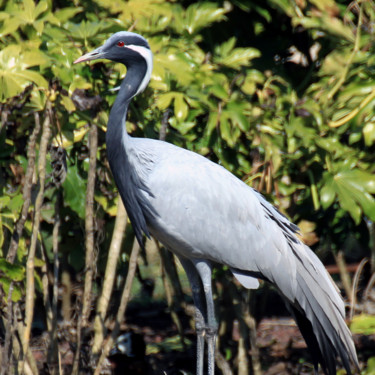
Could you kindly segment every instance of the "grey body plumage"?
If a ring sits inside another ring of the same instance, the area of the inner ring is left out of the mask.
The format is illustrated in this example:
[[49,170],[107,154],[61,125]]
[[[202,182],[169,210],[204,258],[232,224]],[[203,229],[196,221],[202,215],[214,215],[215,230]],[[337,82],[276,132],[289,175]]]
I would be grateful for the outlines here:
[[214,314],[211,285],[211,270],[214,263],[226,264],[241,284],[248,288],[258,288],[258,278],[271,282],[278,288],[294,316],[311,351],[315,367],[320,363],[325,373],[331,375],[336,374],[336,357],[339,356],[348,374],[352,364],[358,368],[356,353],[350,332],[345,323],[344,317],[345,313],[343,301],[325,268],[313,252],[297,238],[298,228],[269,203],[256,191],[248,186],[222,167],[197,154],[158,140],[132,138],[126,133],[125,120],[128,106],[132,98],[145,88],[149,80],[152,67],[152,54],[145,39],[135,33],[121,32],[113,35],[103,46],[79,58],[76,62],[102,58],[124,63],[127,67],[127,73],[110,114],[106,139],[109,160],[112,172],[138,240],[142,245],[142,236],[151,234],[179,257],[189,277],[196,307],[196,323],[198,336],[197,355],[197,375],[203,375],[203,353],[205,340],[208,348],[208,375],[214,375],[214,349],[217,326]]

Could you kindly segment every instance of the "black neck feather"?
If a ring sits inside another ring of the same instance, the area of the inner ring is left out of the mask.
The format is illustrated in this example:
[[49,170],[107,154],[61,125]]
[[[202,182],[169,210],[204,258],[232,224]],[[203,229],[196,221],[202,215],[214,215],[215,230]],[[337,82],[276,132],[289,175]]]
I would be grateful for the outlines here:
[[147,64],[145,62],[127,66],[127,73],[120,87],[120,90],[111,110],[108,123],[106,136],[107,154],[111,169],[117,186],[136,235],[138,241],[142,247],[143,232],[149,237],[146,221],[145,214],[151,212],[141,190],[145,190],[131,161],[131,153],[135,151],[130,147],[130,138],[127,133],[125,123],[128,107],[132,98],[135,96],[144,78],[147,71]]

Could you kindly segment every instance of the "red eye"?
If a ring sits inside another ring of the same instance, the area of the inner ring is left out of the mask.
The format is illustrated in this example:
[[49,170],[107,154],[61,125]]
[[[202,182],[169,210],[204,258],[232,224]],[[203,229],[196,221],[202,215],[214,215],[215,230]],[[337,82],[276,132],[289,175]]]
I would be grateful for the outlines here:
[[119,41],[117,44],[117,46],[122,47],[124,47],[125,43],[123,41]]

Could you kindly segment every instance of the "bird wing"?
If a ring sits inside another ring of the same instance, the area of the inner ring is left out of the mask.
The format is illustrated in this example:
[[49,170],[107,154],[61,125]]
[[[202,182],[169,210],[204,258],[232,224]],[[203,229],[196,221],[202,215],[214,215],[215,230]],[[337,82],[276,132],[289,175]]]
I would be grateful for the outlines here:
[[[246,285],[245,278],[261,275],[268,280],[281,285],[285,283],[285,290],[293,286],[296,275],[296,260],[291,251],[289,244],[290,238],[295,239],[294,233],[296,228],[258,193],[220,166],[198,155],[179,148],[167,147],[166,156],[160,159],[149,176],[147,184],[152,191],[151,205],[159,217],[151,223],[151,232],[171,250],[189,258],[193,257],[207,259],[229,266]],[[280,269],[290,270],[287,274],[283,274]]]

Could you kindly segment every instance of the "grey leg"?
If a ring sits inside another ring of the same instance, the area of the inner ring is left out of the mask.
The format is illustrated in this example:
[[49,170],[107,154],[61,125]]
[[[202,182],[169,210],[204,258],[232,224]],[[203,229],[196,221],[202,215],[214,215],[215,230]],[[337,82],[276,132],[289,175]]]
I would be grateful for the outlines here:
[[206,322],[206,336],[208,351],[208,375],[214,375],[215,367],[215,345],[217,333],[218,325],[215,316],[214,305],[212,293],[212,266],[210,262],[206,260],[192,260],[200,276],[203,286],[204,295],[205,295],[207,313]]
[[197,352],[196,375],[203,375],[204,361],[204,339],[206,324],[206,314],[205,297],[203,292],[202,283],[199,275],[193,263],[188,259],[183,257],[179,257],[179,259],[184,268],[190,283],[192,291],[193,298],[195,306],[195,322],[197,337]]

